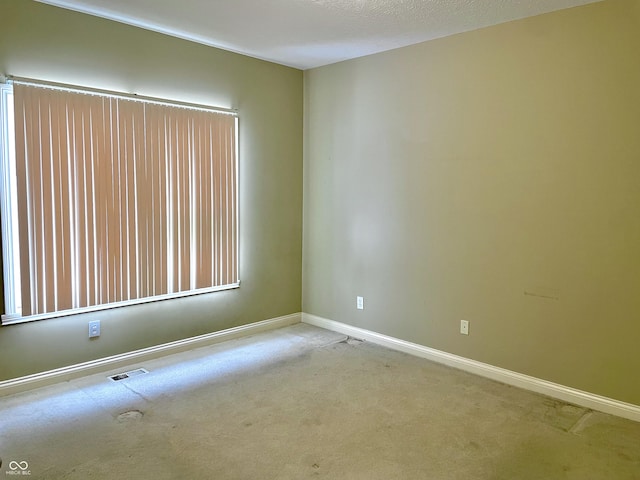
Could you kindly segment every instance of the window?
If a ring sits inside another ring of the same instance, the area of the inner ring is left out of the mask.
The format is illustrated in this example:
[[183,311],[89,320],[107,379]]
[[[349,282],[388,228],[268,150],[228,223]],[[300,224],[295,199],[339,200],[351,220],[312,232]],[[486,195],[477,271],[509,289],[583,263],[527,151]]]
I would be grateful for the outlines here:
[[0,89],[2,150],[0,162],[5,303],[3,324],[229,288],[238,287],[237,116],[230,112],[17,81]]

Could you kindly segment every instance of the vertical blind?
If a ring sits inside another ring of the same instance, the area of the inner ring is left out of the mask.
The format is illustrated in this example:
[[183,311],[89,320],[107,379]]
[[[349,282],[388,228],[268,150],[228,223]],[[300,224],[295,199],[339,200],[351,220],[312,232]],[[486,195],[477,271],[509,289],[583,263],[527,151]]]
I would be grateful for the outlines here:
[[18,220],[20,253],[22,316],[41,314],[134,300],[238,283],[236,116],[228,113],[14,83]]

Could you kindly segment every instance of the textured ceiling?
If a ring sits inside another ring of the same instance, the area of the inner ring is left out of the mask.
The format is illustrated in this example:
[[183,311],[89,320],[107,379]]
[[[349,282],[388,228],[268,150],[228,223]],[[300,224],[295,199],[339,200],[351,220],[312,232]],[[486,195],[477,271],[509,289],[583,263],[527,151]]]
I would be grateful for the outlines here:
[[445,36],[552,11],[595,2],[601,0],[37,0],[42,2],[107,18],[301,69],[311,68]]

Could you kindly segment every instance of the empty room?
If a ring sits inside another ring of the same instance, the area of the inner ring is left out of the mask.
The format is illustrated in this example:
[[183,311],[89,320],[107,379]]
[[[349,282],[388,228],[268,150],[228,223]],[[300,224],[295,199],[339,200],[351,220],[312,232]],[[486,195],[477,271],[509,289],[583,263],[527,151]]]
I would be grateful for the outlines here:
[[5,0],[0,6],[0,217],[2,249],[0,352],[0,476],[51,479],[424,479],[445,480],[640,479],[640,111],[640,0],[239,0],[235,1]]

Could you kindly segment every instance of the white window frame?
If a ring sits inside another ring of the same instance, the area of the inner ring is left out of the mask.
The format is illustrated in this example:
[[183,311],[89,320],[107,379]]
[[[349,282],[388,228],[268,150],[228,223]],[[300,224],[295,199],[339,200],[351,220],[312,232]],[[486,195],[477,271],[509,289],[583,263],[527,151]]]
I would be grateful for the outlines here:
[[[183,297],[238,288],[240,284],[240,257],[239,188],[239,121],[237,112],[227,109],[177,102],[161,99],[67,86],[61,86],[57,84],[50,84],[53,88],[57,88],[155,103],[171,106],[178,106],[193,109],[230,113],[235,116],[235,194],[235,219],[236,223],[235,238],[237,282],[219,286],[195,289],[136,299],[27,316],[21,314],[19,245],[17,228],[14,224],[17,214],[15,139],[13,119],[13,90],[11,81],[3,82],[0,78],[0,188],[0,205],[3,263],[5,312],[2,316],[2,325],[13,324],[103,310],[125,306]],[[32,81],[38,84],[42,82]]]
[[8,83],[0,83],[0,184],[1,188],[0,203],[3,259],[4,307],[5,313],[2,317],[2,324],[21,318],[21,301],[19,293],[15,286],[20,284],[19,254],[18,249],[18,231],[12,227],[12,219],[17,217],[17,204],[15,182],[16,175],[15,168],[15,130],[13,120],[13,87]]

